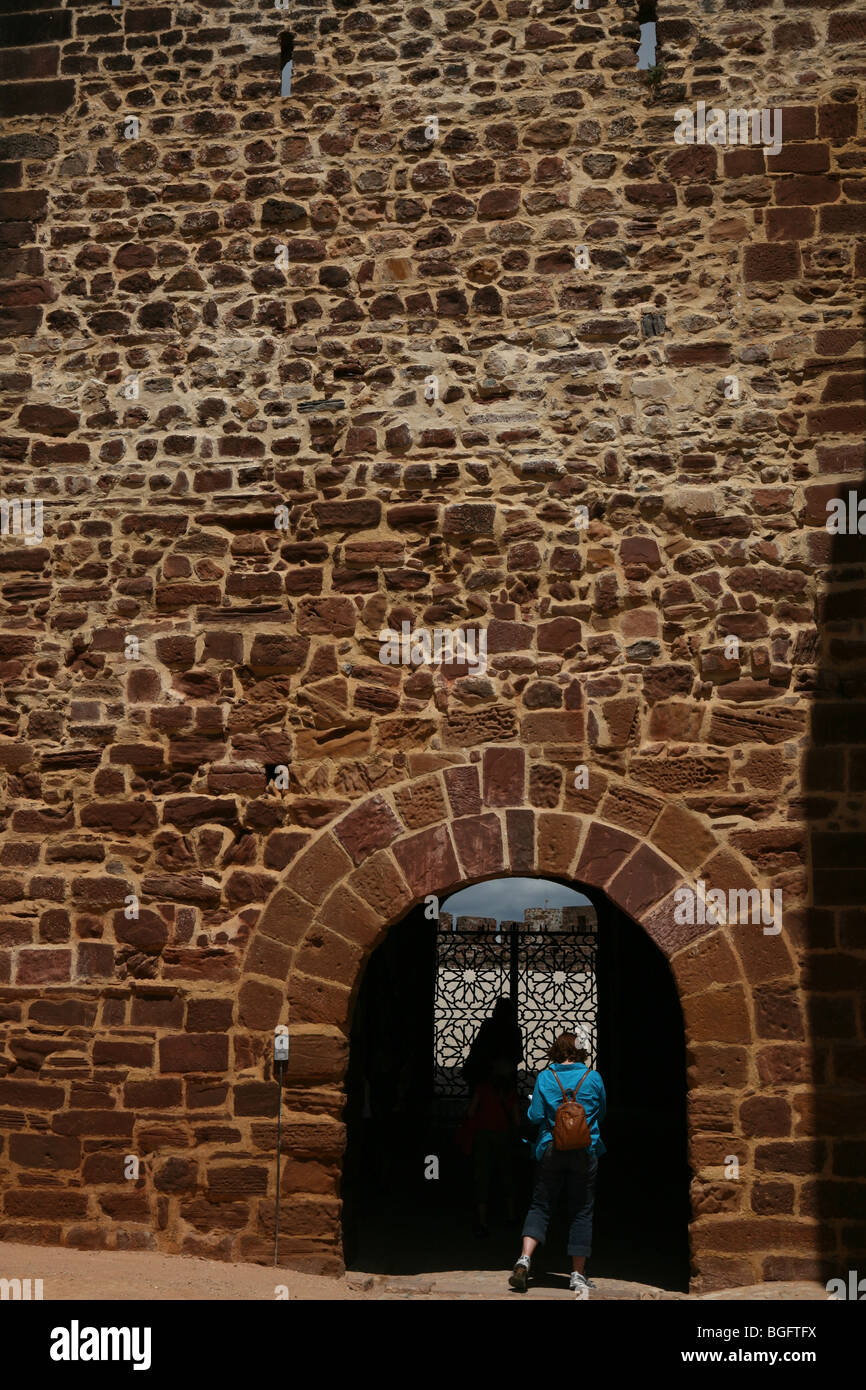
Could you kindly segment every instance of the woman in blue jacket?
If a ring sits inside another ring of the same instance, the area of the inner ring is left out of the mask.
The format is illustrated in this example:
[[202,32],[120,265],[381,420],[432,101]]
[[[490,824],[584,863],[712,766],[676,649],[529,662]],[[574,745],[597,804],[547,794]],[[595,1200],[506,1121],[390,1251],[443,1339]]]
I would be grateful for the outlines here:
[[[563,1191],[566,1195],[569,1226],[568,1252],[572,1260],[571,1289],[584,1298],[592,1286],[584,1275],[585,1260],[591,1252],[592,1221],[598,1157],[606,1151],[598,1128],[606,1113],[605,1089],[600,1075],[585,1064],[590,1042],[581,1028],[578,1033],[563,1033],[557,1038],[548,1055],[551,1066],[539,1072],[527,1117],[538,1125],[535,1153],[538,1167],[531,1203],[523,1228],[522,1252],[509,1279],[509,1287],[521,1293],[527,1289],[531,1257],[539,1243],[544,1242],[552,1213]],[[588,1149],[559,1151],[553,1145],[553,1129],[557,1110],[565,1091],[571,1100],[578,1085],[576,1099],[584,1108],[592,1142]]]

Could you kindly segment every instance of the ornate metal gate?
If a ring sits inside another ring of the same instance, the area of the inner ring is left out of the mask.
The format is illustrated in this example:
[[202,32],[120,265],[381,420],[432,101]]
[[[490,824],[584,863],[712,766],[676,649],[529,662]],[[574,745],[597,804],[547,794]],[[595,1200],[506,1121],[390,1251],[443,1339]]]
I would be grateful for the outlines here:
[[579,923],[552,926],[543,921],[493,923],[477,918],[450,920],[443,914],[437,934],[437,962],[434,1019],[435,1035],[434,1094],[439,1097],[463,1097],[467,1094],[461,1068],[482,1022],[490,1015],[498,998],[506,995],[517,1001],[518,1023],[523,1034],[524,1060],[518,1079],[522,1089],[530,1089],[538,1070],[546,1064],[546,1053],[557,1032],[570,1030],[578,1021],[585,1027],[592,1043],[591,1060],[595,1060],[596,1007],[596,923],[590,916]]

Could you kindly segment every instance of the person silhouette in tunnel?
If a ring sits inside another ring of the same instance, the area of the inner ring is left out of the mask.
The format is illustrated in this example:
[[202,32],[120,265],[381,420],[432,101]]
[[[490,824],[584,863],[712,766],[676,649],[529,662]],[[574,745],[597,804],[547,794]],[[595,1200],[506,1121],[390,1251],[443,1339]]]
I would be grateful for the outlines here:
[[522,1032],[517,1021],[516,1008],[509,997],[503,996],[498,999],[490,1016],[482,1022],[468,1053],[463,1069],[463,1076],[471,1096],[479,1082],[486,1079],[494,1062],[501,1059],[509,1064],[515,1077],[518,1066],[523,1059],[524,1052]]
[[517,1068],[523,1057],[523,1039],[512,1000],[504,995],[498,999],[490,1016],[483,1021],[470,1048],[462,1072],[470,1094],[469,1110],[457,1136],[458,1144],[472,1161],[476,1236],[488,1235],[488,1208],[494,1183],[498,1184],[505,1205],[506,1219],[510,1222],[514,1217],[515,1183],[513,1142],[519,1132],[518,1096],[516,1086]]

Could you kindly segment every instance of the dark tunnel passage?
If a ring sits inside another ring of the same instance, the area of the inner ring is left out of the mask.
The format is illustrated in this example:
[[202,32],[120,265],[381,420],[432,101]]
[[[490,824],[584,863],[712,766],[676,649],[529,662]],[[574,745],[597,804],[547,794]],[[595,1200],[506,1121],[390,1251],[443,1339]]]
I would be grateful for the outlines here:
[[[343,1173],[345,1259],[349,1268],[389,1274],[416,1274],[438,1270],[503,1269],[513,1262],[531,1189],[532,1166],[527,1142],[515,1156],[518,1221],[507,1222],[503,1203],[486,1240],[473,1234],[471,1172],[454,1139],[460,1112],[440,1104],[434,1092],[434,999],[436,960],[436,926],[418,907],[391,930],[369,961],[356,1006],[351,1038],[347,1111],[348,1143]],[[600,894],[576,884],[592,898],[598,913],[597,996],[597,1065],[608,1089],[608,1115],[602,1130],[607,1152],[600,1162],[591,1274],[682,1290],[688,1288],[689,1171],[686,1154],[686,1057],[682,1013],[668,962],[644,931]],[[567,1277],[566,1234],[561,1216],[552,1226],[540,1265],[554,1285]],[[567,1024],[551,1017],[550,1040]],[[431,1157],[438,1161],[438,1178],[428,1177]]]

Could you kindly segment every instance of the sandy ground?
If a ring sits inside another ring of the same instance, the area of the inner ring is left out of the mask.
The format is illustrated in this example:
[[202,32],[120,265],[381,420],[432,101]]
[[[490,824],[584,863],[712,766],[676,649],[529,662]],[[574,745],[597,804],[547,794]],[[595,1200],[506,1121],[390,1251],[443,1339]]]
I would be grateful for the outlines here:
[[[411,1299],[494,1300],[520,1298],[506,1289],[507,1271],[456,1271],[403,1277],[354,1273],[338,1279],[249,1264],[229,1264],[185,1256],[172,1256],[146,1252],[95,1252],[0,1242],[0,1278],[42,1279],[44,1301],[209,1300],[273,1300],[279,1296],[303,1300],[402,1300]],[[710,1295],[701,1301],[750,1299],[792,1301],[827,1300],[826,1290],[819,1283],[801,1282],[767,1284]],[[599,1279],[591,1300],[682,1300],[689,1296],[621,1281]],[[563,1278],[559,1285],[552,1278],[546,1286],[531,1287],[527,1300],[573,1299]]]

